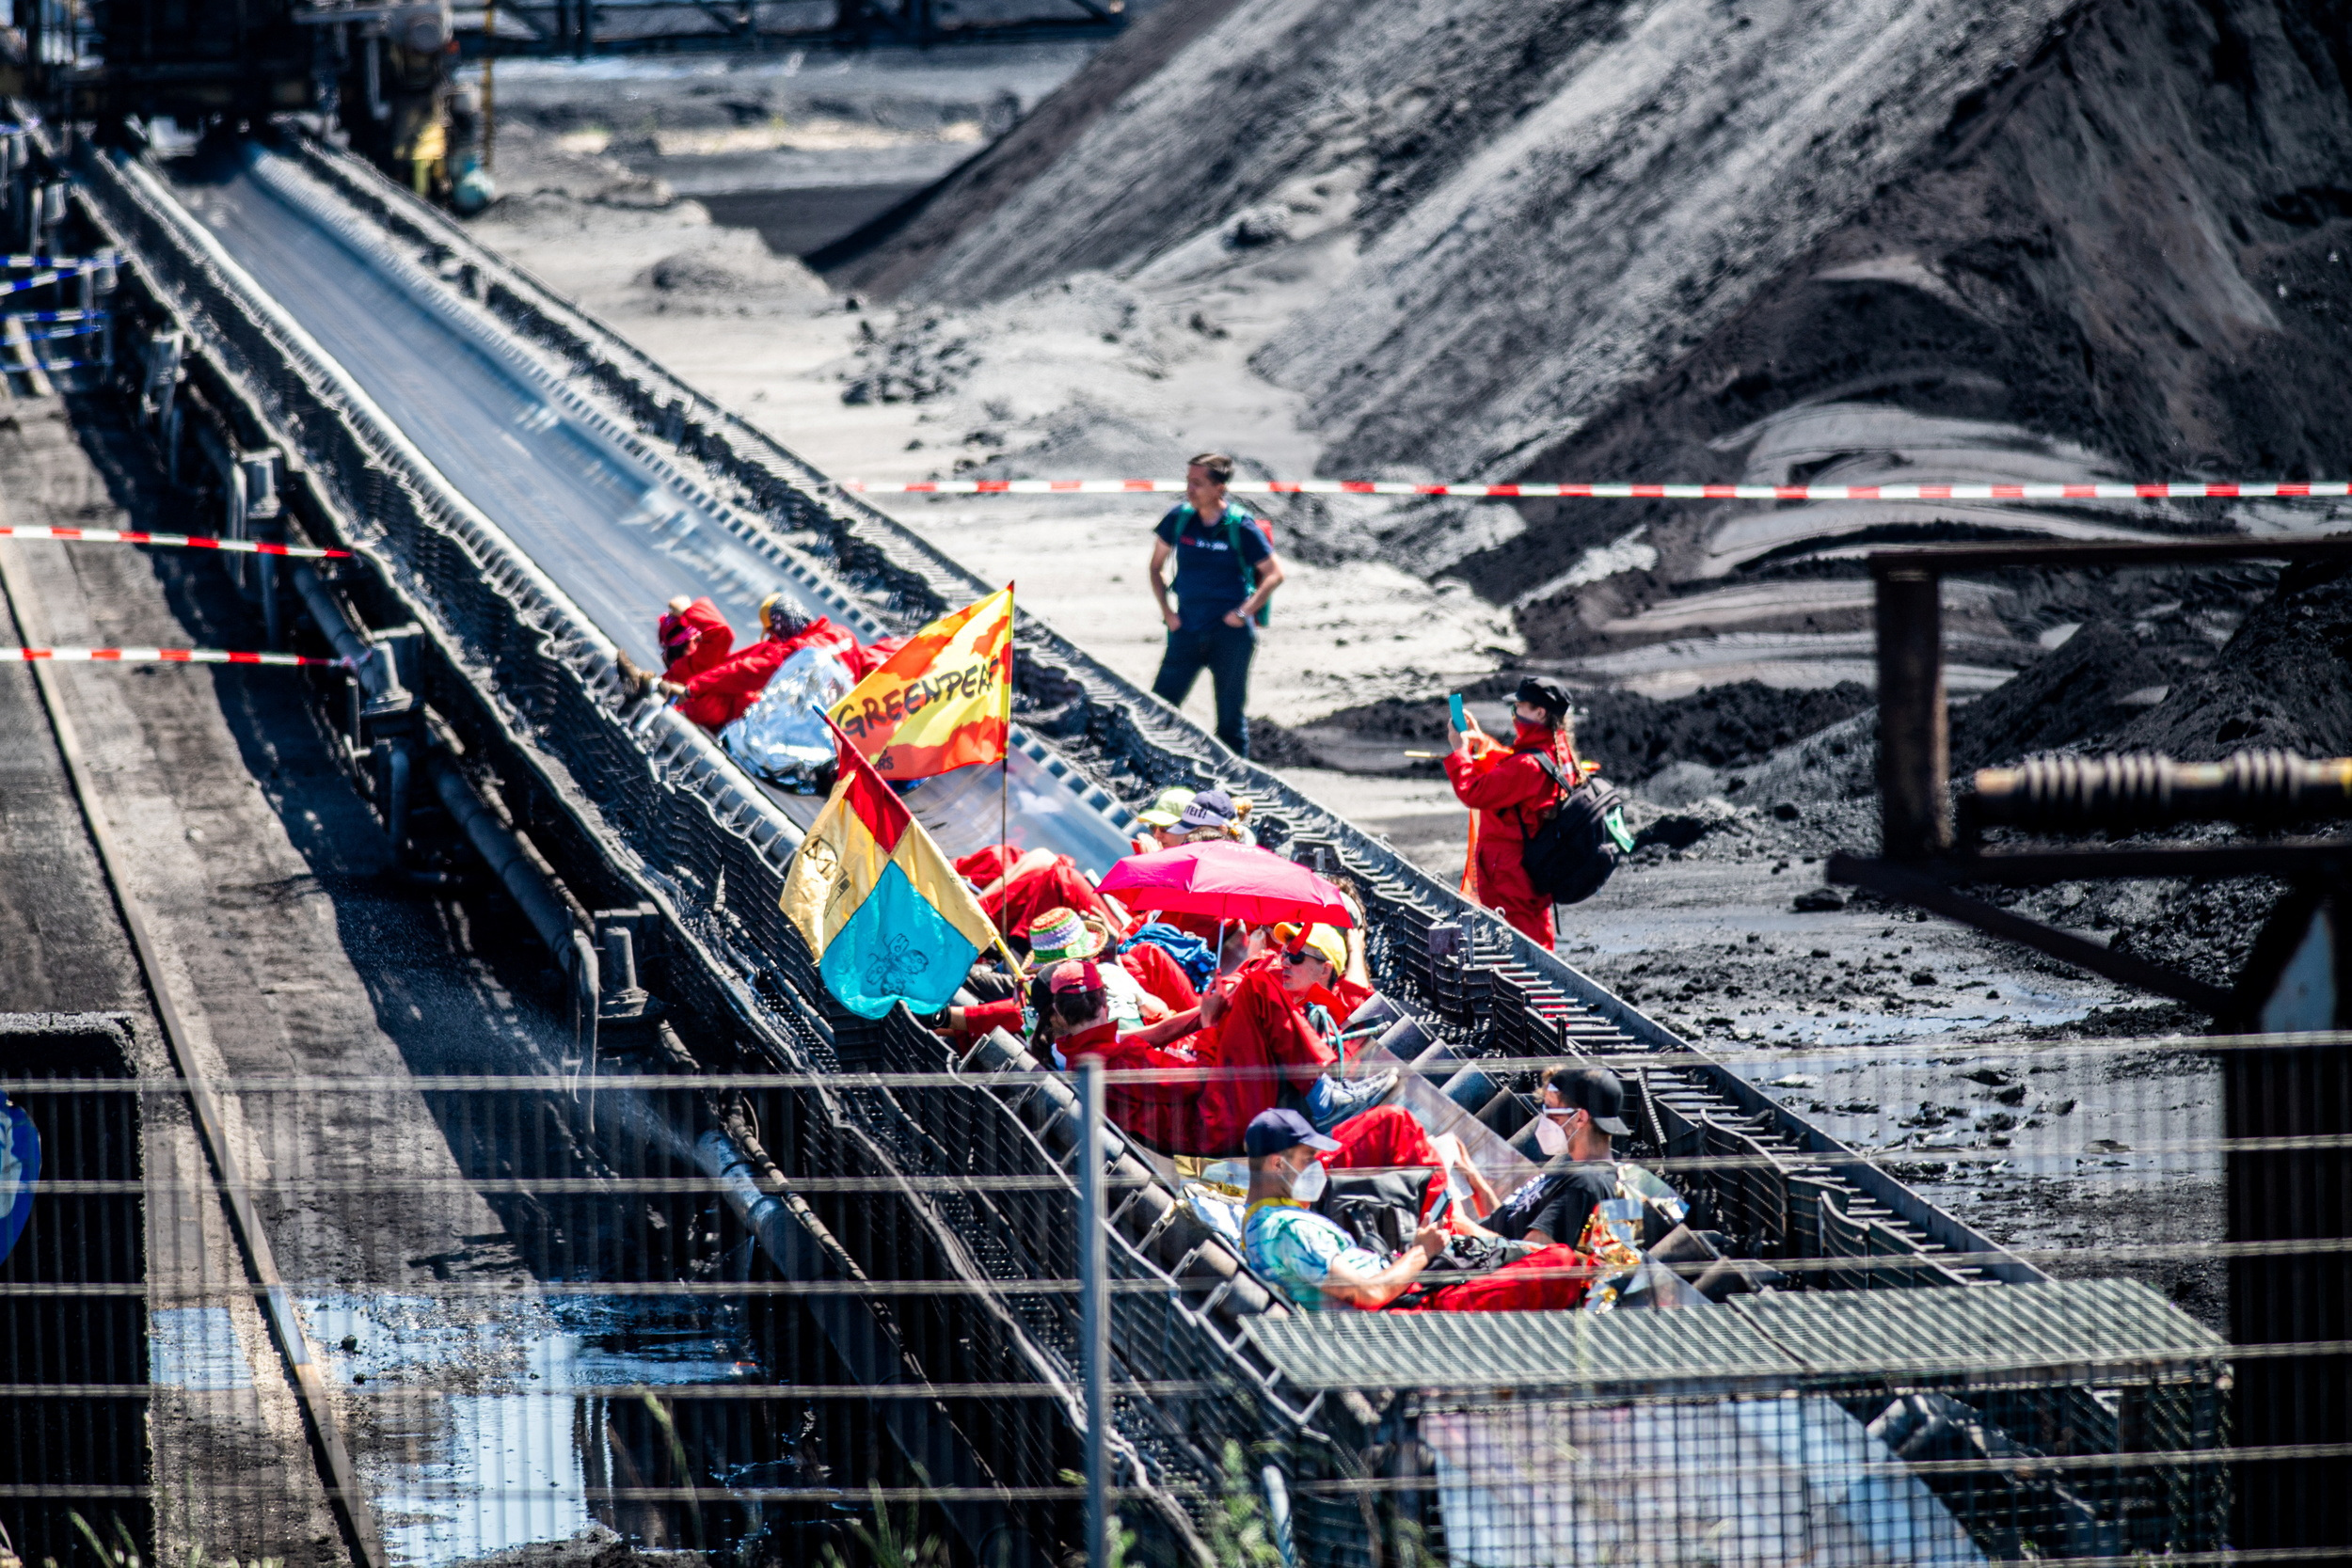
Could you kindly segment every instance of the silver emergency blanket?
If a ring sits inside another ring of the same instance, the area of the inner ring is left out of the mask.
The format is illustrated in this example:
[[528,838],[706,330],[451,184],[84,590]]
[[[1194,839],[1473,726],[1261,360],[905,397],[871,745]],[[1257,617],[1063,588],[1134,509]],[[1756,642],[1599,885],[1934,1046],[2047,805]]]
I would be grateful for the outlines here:
[[818,793],[818,773],[835,760],[835,744],[821,716],[856,684],[848,667],[834,654],[813,647],[801,649],[784,660],[750,709],[718,732],[718,741],[730,755],[755,775],[778,786],[798,793]]

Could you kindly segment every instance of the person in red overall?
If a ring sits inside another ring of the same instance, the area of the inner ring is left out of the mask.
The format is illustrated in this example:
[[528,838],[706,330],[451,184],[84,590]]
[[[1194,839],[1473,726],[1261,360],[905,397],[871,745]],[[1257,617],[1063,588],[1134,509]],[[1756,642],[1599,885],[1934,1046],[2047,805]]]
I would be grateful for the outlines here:
[[1442,763],[1458,800],[1473,810],[1470,849],[1462,892],[1503,916],[1516,928],[1550,949],[1555,942],[1552,902],[1535,889],[1522,863],[1523,847],[1559,800],[1561,790],[1537,759],[1549,758],[1571,784],[1581,779],[1565,690],[1531,676],[1520,682],[1514,702],[1515,735],[1507,748],[1485,736],[1471,720],[1470,731],[1450,731],[1454,747]]
[[[1123,1132],[1167,1154],[1197,1153],[1206,1144],[1200,1113],[1199,1061],[1180,1045],[1172,1050],[1157,1042],[1164,1030],[1123,1031],[1113,1017],[1097,959],[1061,959],[1043,973],[1047,995],[1040,1025],[1065,1064],[1074,1067],[1082,1057],[1097,1056],[1115,1076],[1104,1084],[1104,1116]],[[1152,1073],[1153,1077],[1126,1077],[1127,1073]]]
[[748,710],[787,658],[805,648],[821,648],[850,664],[860,651],[853,636],[823,616],[811,619],[798,613],[780,593],[764,599],[759,608],[762,639],[682,683],[661,680],[658,689],[676,698],[680,713],[714,734]]
[[984,912],[1007,939],[1025,941],[1036,915],[1059,908],[1096,917],[1107,930],[1123,928],[1127,912],[1096,890],[1072,857],[1042,848],[1021,852],[1013,845],[992,845],[955,859],[954,867],[973,888]]
[[681,685],[726,659],[734,648],[735,633],[709,596],[691,598],[683,595],[671,598],[656,630],[665,663],[662,678]]
[[1204,998],[1202,1016],[1214,1028],[1194,1049],[1203,1064],[1220,1069],[1201,1090],[1201,1120],[1209,1147],[1200,1152],[1224,1155],[1239,1152],[1251,1119],[1283,1101],[1285,1088],[1295,1094],[1317,1127],[1329,1128],[1374,1104],[1394,1085],[1394,1073],[1345,1082],[1326,1072],[1340,1063],[1339,1053],[1305,1011],[1311,1003],[1322,1002],[1328,1010],[1343,1006],[1333,987],[1343,980],[1347,956],[1344,941],[1333,927],[1316,925],[1299,933],[1287,946],[1242,965],[1214,1008]]

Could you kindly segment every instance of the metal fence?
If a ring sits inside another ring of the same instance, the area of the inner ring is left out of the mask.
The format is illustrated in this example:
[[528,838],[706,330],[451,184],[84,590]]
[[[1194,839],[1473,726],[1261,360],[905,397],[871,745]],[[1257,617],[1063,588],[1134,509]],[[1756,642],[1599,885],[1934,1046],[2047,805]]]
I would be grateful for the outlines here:
[[[5,1092],[40,1139],[26,1224],[0,1270],[0,1521],[26,1562],[215,1558],[454,1563],[547,1543],[755,1561],[874,1559],[884,1528],[963,1562],[1061,1560],[1083,1538],[1078,1102],[1070,1083],[1000,1035],[961,1061],[901,1018],[861,1074],[215,1081],[240,1191],[196,1135],[181,1080],[134,1077],[104,1028],[7,1034]],[[1635,1135],[1613,1151],[1665,1181],[1688,1206],[1675,1227],[1637,1215],[1631,1257],[1593,1245],[1584,1304],[1568,1312],[1449,1312],[1444,1291],[1380,1312],[1313,1308],[1311,1290],[1248,1265],[1234,1175],[1104,1133],[1110,1480],[1131,1561],[1835,1563],[2137,1558],[2283,1560],[2327,1548],[2343,1444],[2288,1440],[2297,1407],[2343,1396],[2346,1347],[2256,1284],[2295,1268],[2316,1293],[2344,1284],[2342,1240],[2279,1241],[2269,1220],[2341,1202],[2345,1137],[2249,1134],[2232,1087],[2258,1069],[2341,1075],[2341,1039],[1790,1045],[1731,1057],[1724,1069],[1840,1129],[1851,1165],[1892,1173],[1976,1224],[2022,1283],[1881,1243],[1890,1213],[1805,1187],[1769,1148],[1714,1145],[1652,1118],[1651,1053],[1602,1056],[1633,1088]],[[340,1542],[320,1432],[295,1396],[294,1354],[313,1358],[352,1476],[355,1543]],[[1504,1194],[1539,1167],[1472,1120],[1455,1133]],[[259,1275],[226,1216],[241,1195],[274,1244],[276,1275]],[[1502,1094],[1524,1096],[1557,1053],[1484,1059]],[[882,1159],[826,1107],[839,1097],[902,1132]],[[949,1259],[909,1207],[934,1210],[969,1256]],[[271,1292],[291,1301],[299,1346],[271,1338]],[[1393,1103],[1445,1092],[1434,1072],[1407,1076]],[[2265,1214],[2245,1215],[2249,1162],[2263,1164]]]

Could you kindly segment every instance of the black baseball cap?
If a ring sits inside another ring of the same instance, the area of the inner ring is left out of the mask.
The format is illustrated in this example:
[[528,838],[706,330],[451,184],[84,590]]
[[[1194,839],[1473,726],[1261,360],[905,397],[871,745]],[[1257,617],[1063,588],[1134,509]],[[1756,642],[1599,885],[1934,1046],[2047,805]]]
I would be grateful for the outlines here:
[[1550,1087],[1557,1090],[1565,1106],[1587,1111],[1597,1130],[1614,1136],[1630,1136],[1632,1129],[1623,1120],[1624,1092],[1620,1081],[1611,1069],[1595,1067],[1565,1067],[1554,1069],[1548,1080]]
[[1515,693],[1514,701],[1543,707],[1556,725],[1567,713],[1571,705],[1568,696],[1562,687],[1531,675],[1522,678]]
[[1317,1132],[1305,1117],[1293,1110],[1279,1108],[1261,1112],[1249,1124],[1244,1136],[1248,1157],[1256,1158],[1278,1153],[1301,1144],[1322,1151],[1338,1150],[1342,1146],[1336,1140]]

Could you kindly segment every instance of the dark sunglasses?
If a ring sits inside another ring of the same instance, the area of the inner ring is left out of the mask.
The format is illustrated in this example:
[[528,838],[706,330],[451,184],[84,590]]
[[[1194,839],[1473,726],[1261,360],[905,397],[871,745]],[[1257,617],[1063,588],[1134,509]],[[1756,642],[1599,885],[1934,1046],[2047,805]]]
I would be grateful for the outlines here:
[[1327,964],[1329,961],[1326,956],[1315,950],[1308,948],[1285,951],[1283,956],[1285,963],[1295,965],[1311,958]]

